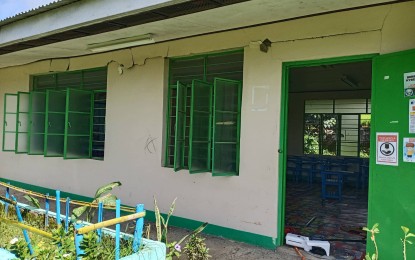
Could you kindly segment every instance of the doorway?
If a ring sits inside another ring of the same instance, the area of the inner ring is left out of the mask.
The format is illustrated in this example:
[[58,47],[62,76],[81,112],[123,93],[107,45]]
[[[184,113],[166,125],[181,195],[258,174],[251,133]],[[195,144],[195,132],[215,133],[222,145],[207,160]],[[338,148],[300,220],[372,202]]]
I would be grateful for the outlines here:
[[[366,252],[366,233],[360,229],[367,224],[371,110],[372,76],[372,56],[360,56],[318,61],[298,62],[284,64],[282,119],[283,130],[281,135],[282,151],[280,155],[280,193],[281,197],[280,206],[280,237],[284,239],[287,232],[305,236],[312,240],[328,240],[331,246],[330,254],[339,259],[360,259]],[[314,253],[320,254],[325,253],[318,250]]]

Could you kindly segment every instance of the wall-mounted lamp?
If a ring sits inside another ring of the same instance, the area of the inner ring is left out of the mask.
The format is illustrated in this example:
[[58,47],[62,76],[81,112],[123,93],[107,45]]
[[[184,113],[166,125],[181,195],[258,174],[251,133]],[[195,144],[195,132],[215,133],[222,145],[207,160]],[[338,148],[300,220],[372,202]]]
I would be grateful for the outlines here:
[[265,39],[260,45],[260,51],[263,51],[261,52],[267,53],[269,48],[270,46],[271,48],[272,43],[269,39]]
[[87,47],[90,51],[95,52],[101,52],[119,49],[148,44],[154,43],[155,41],[151,34],[143,34],[145,35],[141,35],[132,37],[118,39],[99,43],[96,43],[88,44]]
[[360,87],[359,86],[359,83],[355,80],[349,76],[345,75],[341,75],[343,76],[340,78],[342,82],[346,84],[351,87],[356,88]]

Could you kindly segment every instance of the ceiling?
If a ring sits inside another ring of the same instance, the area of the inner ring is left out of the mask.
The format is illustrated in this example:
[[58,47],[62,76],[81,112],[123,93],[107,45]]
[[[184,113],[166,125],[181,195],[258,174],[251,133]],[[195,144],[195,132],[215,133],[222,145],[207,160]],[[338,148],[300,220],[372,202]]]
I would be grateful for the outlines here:
[[317,92],[338,91],[346,91],[367,90],[371,90],[372,68],[372,64],[370,60],[369,61],[355,62],[349,63],[325,65],[308,67],[294,68],[290,69],[289,84],[289,92],[292,93]]
[[86,46],[93,43],[110,41],[116,39],[125,38],[125,35],[153,34],[156,43],[190,36],[210,33],[300,17],[356,8],[361,8],[366,6],[396,2],[388,0],[280,0],[253,0],[249,1],[241,0],[198,0],[178,4],[138,14],[131,14],[111,20],[100,21],[99,23],[79,26],[59,33],[50,33],[36,39],[23,40],[9,45],[3,45],[0,49],[0,68],[24,64],[40,60],[55,58],[87,55],[92,53]]
[[[156,7],[147,11],[137,13],[115,18],[110,13],[106,14],[108,18],[102,21],[96,23],[79,25],[73,28],[70,28],[31,39],[6,45],[0,43],[0,54],[6,54],[22,50],[72,39],[80,38],[118,30],[147,23],[164,20],[193,13],[199,12],[229,5],[243,2],[249,0],[198,0],[196,1],[189,1],[174,3],[171,0],[170,5]],[[80,0],[61,0],[40,8],[0,21],[0,26],[9,24],[14,22],[18,22],[26,18],[34,18],[36,15],[57,9],[60,7],[79,1]],[[80,22],[85,22],[85,18],[78,13]],[[50,26],[50,30],[56,30],[56,27]],[[31,26],[27,24],[27,29]],[[91,8],[87,6],[83,8]]]

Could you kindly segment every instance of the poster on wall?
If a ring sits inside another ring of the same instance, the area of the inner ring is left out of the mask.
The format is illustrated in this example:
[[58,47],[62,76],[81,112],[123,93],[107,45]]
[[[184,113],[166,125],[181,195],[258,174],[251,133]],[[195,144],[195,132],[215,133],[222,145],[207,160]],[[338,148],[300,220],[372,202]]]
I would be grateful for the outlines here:
[[398,133],[376,133],[376,164],[395,166],[398,166]]
[[403,141],[403,161],[406,162],[415,162],[415,156],[414,152],[415,148],[415,138],[404,138]]
[[410,99],[409,102],[409,133],[415,133],[415,99]]
[[415,96],[415,72],[410,72],[408,73],[404,73],[404,96]]

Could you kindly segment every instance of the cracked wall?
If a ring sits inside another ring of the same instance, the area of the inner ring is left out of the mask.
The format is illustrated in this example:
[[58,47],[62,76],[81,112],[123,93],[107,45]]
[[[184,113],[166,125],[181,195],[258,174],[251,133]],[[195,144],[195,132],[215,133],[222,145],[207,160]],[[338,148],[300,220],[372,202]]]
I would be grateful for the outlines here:
[[[0,97],[9,92],[28,91],[30,75],[55,71],[78,70],[108,65],[108,89],[105,161],[83,160],[66,160],[0,152],[0,173],[2,177],[89,196],[100,185],[117,180],[123,183],[122,188],[116,191],[124,203],[132,205],[138,201],[143,202],[151,211],[153,194],[157,197],[162,211],[166,211],[173,198],[178,197],[175,215],[189,219],[204,221],[220,226],[253,233],[272,238],[277,238],[278,198],[278,153],[280,133],[280,111],[282,63],[286,61],[307,60],[373,53],[385,53],[415,48],[415,35],[413,31],[415,4],[411,2],[388,6],[384,6],[308,18],[244,29],[189,38],[124,50],[86,56],[43,61],[0,70]],[[167,72],[167,58],[233,49],[244,48],[244,79],[242,105],[240,177],[213,177],[209,174],[189,175],[187,171],[174,173],[172,169],[161,167],[162,158]],[[258,110],[253,96],[258,89],[265,92],[269,101]],[[269,38],[274,43],[267,53],[260,52],[258,41]],[[150,140],[155,153],[144,150]],[[3,106],[0,104],[0,118],[3,118]]]

